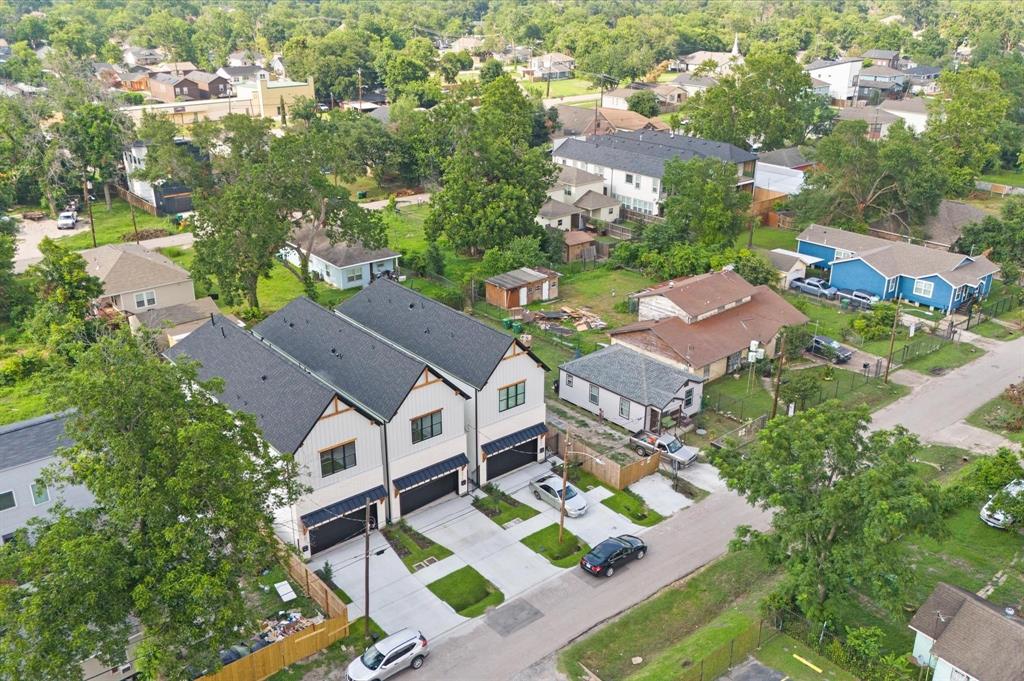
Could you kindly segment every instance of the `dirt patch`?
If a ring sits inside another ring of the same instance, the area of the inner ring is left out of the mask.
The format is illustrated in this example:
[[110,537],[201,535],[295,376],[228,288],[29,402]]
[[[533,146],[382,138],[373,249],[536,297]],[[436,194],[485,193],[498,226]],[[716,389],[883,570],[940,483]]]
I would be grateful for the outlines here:
[[173,235],[169,230],[156,228],[140,230],[137,235],[134,231],[122,234],[120,238],[124,242],[134,242],[137,240],[146,240]]

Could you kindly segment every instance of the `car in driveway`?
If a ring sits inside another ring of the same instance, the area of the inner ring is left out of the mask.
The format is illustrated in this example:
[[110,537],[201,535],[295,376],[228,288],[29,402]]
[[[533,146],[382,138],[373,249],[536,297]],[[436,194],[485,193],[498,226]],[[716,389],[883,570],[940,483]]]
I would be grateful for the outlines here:
[[878,296],[865,291],[859,290],[839,289],[836,294],[836,298],[841,301],[846,300],[851,308],[860,309],[870,309],[881,300]]
[[645,432],[630,437],[629,443],[639,457],[647,457],[658,451],[664,459],[670,461],[674,469],[691,466],[697,459],[700,451],[695,448],[685,447],[674,435],[666,434],[657,435]]
[[77,213],[70,211],[66,211],[59,214],[57,221],[57,227],[59,230],[74,229],[77,223]]
[[624,534],[616,537],[610,537],[591,549],[580,561],[581,568],[585,571],[598,576],[612,577],[616,570],[632,560],[643,560],[648,550],[647,545],[639,538],[633,535]]
[[[558,511],[561,507],[562,479],[552,474],[547,474],[530,481],[529,486],[536,498],[550,505]],[[573,518],[583,516],[586,512],[588,507],[586,498],[582,491],[567,481],[565,497],[565,511],[566,515]]]
[[416,629],[406,628],[369,646],[363,654],[351,662],[347,669],[348,681],[379,681],[389,678],[407,668],[418,669],[422,667],[429,650],[427,639]]
[[[994,509],[993,504],[997,495],[993,495],[985,504],[980,511],[980,517],[984,522],[992,527],[1000,529],[1004,529],[1008,527],[1014,522],[1014,518],[1000,510]],[[1002,493],[1015,498],[1024,493],[1024,480],[1018,479],[1012,481],[1003,488]]]
[[790,282],[790,288],[811,295],[818,297],[823,297],[831,300],[836,296],[838,289],[831,286],[821,278],[813,277],[808,278],[796,277]]
[[828,336],[817,335],[812,337],[810,343],[805,349],[810,353],[828,360],[836,364],[846,363],[853,357],[853,351],[847,348]]

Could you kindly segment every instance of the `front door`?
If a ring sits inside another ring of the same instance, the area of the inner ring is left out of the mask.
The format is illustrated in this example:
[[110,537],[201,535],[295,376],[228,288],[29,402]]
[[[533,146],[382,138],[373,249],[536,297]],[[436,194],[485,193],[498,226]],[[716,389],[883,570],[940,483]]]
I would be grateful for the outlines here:
[[519,306],[522,307],[526,306],[528,301],[528,287],[524,286],[519,289]]
[[542,285],[542,300],[549,300],[550,286],[549,281],[544,281]]

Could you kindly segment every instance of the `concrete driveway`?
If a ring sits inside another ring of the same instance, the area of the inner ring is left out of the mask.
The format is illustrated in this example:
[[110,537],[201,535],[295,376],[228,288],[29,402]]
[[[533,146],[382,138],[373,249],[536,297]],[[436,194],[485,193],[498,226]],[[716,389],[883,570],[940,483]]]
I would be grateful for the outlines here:
[[47,237],[54,239],[89,231],[88,219],[79,219],[77,228],[70,230],[57,230],[57,220],[47,218],[39,221],[21,220],[19,226],[19,232],[16,238],[15,272],[20,273],[26,271],[28,267],[40,261],[42,257],[39,246],[43,239]]

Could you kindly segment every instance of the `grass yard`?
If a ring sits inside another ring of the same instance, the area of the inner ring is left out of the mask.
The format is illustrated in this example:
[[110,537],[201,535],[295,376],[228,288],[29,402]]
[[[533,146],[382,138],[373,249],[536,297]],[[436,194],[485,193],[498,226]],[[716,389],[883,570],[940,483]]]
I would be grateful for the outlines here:
[[401,207],[397,213],[383,211],[382,215],[387,227],[388,247],[402,252],[425,251],[427,247],[424,225],[426,217],[429,212],[429,204],[417,204],[419,205]]
[[1020,187],[1024,185],[1024,169],[1018,169],[1016,170],[1001,170],[981,175],[979,179],[985,182],[989,182]]
[[928,481],[945,482],[954,478],[965,466],[964,459],[972,460],[975,456],[972,452],[956,447],[944,445],[929,445],[922,448],[917,456],[918,461],[914,464],[920,478]]
[[[259,577],[255,586],[250,592],[256,600],[253,604],[255,614],[260,618],[273,618],[283,611],[300,610],[305,617],[312,617],[320,612],[316,603],[310,599],[294,580],[290,579],[282,565],[276,565]],[[284,603],[273,586],[281,581],[288,581],[296,595],[296,599]]]
[[979,335],[992,339],[1004,341],[1014,340],[1022,335],[1021,331],[1017,331],[991,320],[988,320],[978,325],[971,328],[970,331]]
[[[121,199],[113,199],[111,211],[107,211],[102,198],[92,206],[96,235],[97,245],[123,242],[122,235],[134,233],[129,205]],[[171,225],[169,217],[155,217],[141,210],[135,210],[136,222],[140,231],[146,229],[164,229],[173,234],[179,231]],[[60,244],[75,251],[93,247],[91,231],[86,231],[56,239]],[[81,224],[88,225],[88,213],[84,210],[79,212]]]
[[[617,681],[643,672],[654,663],[657,669],[677,669],[683,660],[728,640],[735,624],[734,617],[722,615],[734,607],[738,613],[757,611],[754,595],[764,590],[770,583],[772,573],[764,560],[753,551],[739,551],[726,555],[698,573],[650,598],[585,638],[564,649],[559,658],[559,667],[576,681],[587,678],[579,662],[606,681]],[[712,621],[717,625],[694,643],[687,640]],[[632,664],[631,659],[635,655],[643,658],[642,666]],[[671,678],[671,673],[646,677],[653,679]]]
[[[385,180],[380,187],[375,178],[371,176],[363,176],[354,181],[342,184],[348,189],[353,199],[361,203],[371,201],[386,199],[392,194],[404,189],[409,188],[400,182],[396,182],[389,180]],[[359,192],[366,192],[366,196],[362,198],[357,197]]]
[[[568,479],[585,492],[600,486],[609,490],[613,494],[600,502],[636,524],[647,527],[652,526],[665,519],[653,509],[649,508],[640,496],[629,490],[618,490],[601,482],[596,476],[586,471],[580,465],[570,465]],[[552,469],[556,475],[561,475],[561,469],[557,466]]]
[[1023,408],[1013,404],[1001,395],[980,407],[967,417],[966,421],[971,425],[997,433],[1013,441],[1024,444],[1024,431],[1012,431],[1005,428],[1007,422],[1013,419],[1015,415],[1019,416]]
[[936,351],[912,359],[903,364],[902,368],[910,369],[922,373],[933,375],[939,375],[975,360],[985,354],[984,350],[966,342],[946,344]]
[[570,78],[571,79],[550,80],[550,91],[548,91],[548,82],[543,80],[535,82],[524,81],[524,84],[541,88],[542,98],[556,98],[589,94],[600,95],[599,88],[592,83],[584,79]]
[[[785,674],[792,681],[857,681],[856,677],[838,667],[802,643],[784,634],[778,634],[753,655],[761,662]],[[823,670],[820,674],[794,657],[798,656]]]
[[632,271],[605,267],[564,276],[559,283],[559,300],[549,305],[542,305],[544,309],[557,309],[564,305],[575,307],[586,308],[598,315],[611,326],[620,326],[635,321],[635,313],[615,310],[615,304],[628,300],[628,295],[656,283],[654,280]]
[[[359,655],[369,646],[371,641],[366,639],[364,635],[366,617],[360,617],[349,623],[349,634],[344,638],[340,639],[319,654],[306,659],[305,661],[294,664],[269,677],[268,681],[303,681],[307,675],[318,670],[345,669],[350,661]],[[369,622],[371,634],[375,634],[380,638],[386,637],[386,633],[371,618]]]
[[447,603],[460,615],[470,618],[483,614],[489,607],[498,605],[504,601],[504,594],[470,566],[465,566],[428,585],[427,588],[436,596]]
[[[808,326],[815,334],[826,335],[844,344],[853,345],[866,352],[884,358],[889,350],[889,336],[882,339],[866,341],[856,344],[844,339],[844,335],[850,324],[858,316],[860,312],[844,310],[840,307],[815,301],[812,297],[787,291],[783,296],[790,302],[800,301],[797,305],[810,319]],[[913,340],[909,338],[907,328],[901,325],[897,331],[894,352],[898,352]]]
[[432,558],[437,562],[452,555],[451,551],[445,547],[434,542],[412,528],[406,522],[400,521],[399,523],[386,526],[380,530],[402,561],[410,571],[415,571],[417,564],[422,563]]
[[588,545],[566,529],[563,533],[562,543],[558,542],[558,524],[552,524],[522,539],[522,543],[551,562],[555,567],[568,568],[576,566],[582,558],[590,549]]
[[820,388],[818,397],[813,400],[817,404],[828,399],[838,399],[843,406],[848,407],[865,406],[874,411],[910,393],[910,388],[890,382],[886,384],[880,379],[866,380],[861,373],[833,367],[833,379],[824,381],[825,366],[817,366],[800,370],[818,375]]
[[716,411],[729,414],[741,422],[770,412],[772,400],[772,396],[763,386],[759,377],[755,374],[752,379],[746,369],[736,378],[728,374],[705,385],[703,391],[704,404]]
[[0,426],[31,418],[41,416],[51,411],[51,404],[45,393],[44,373],[37,373],[25,379],[20,380],[9,386],[0,386]]
[[[797,247],[796,238],[799,232],[790,230],[765,227],[755,227],[753,237],[753,247],[769,250],[780,248],[796,251]],[[744,232],[738,236],[735,243],[737,247],[747,248],[750,237],[749,232]]]
[[480,511],[498,525],[502,527],[513,520],[526,520],[540,513],[528,505],[519,502],[493,485],[489,485],[484,488],[488,496],[474,499],[472,503],[475,508]]

